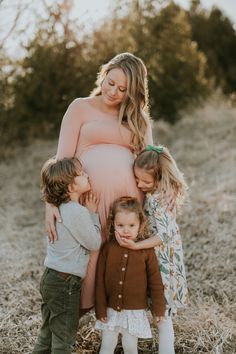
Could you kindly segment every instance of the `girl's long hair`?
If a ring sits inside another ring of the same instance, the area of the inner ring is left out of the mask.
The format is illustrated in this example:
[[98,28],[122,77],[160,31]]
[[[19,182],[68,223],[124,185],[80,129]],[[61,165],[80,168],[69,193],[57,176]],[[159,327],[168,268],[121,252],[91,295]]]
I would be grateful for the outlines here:
[[133,135],[131,143],[131,148],[135,153],[139,153],[145,146],[145,136],[147,129],[149,119],[148,98],[148,94],[147,71],[145,65],[141,59],[130,53],[121,53],[112,58],[108,63],[104,64],[98,74],[96,84],[96,88],[91,92],[91,96],[97,96],[101,95],[101,87],[104,80],[109,71],[116,68],[122,69],[127,79],[127,88],[126,95],[120,107],[119,114],[119,124],[127,125]]
[[146,238],[149,237],[149,232],[147,224],[147,219],[143,211],[141,203],[136,198],[130,197],[125,197],[127,196],[119,198],[113,203],[113,204],[110,209],[107,225],[109,234],[109,240],[115,239],[115,227],[114,223],[116,214],[119,212],[132,212],[136,214],[140,223],[140,226],[138,235],[136,240],[141,240]]
[[134,164],[134,168],[136,167],[145,170],[154,176],[155,184],[154,190],[160,192],[160,196],[162,201],[168,201],[169,198],[174,198],[176,202],[176,206],[179,207],[182,205],[187,195],[188,188],[184,178],[183,173],[179,169],[174,159],[167,148],[162,146],[156,146],[157,150],[162,150],[162,152],[158,152],[154,150],[145,150],[140,153],[135,160]]

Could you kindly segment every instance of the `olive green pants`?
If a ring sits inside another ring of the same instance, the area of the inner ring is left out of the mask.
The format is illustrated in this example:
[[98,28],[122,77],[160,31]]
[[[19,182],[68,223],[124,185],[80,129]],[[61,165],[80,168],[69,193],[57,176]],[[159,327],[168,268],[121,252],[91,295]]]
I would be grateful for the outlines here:
[[81,278],[74,275],[69,275],[65,280],[57,271],[46,268],[41,280],[40,286],[40,290],[43,302],[41,306],[42,318],[43,322],[32,354],[71,354],[72,347],[75,342],[79,319],[80,294],[81,286]]

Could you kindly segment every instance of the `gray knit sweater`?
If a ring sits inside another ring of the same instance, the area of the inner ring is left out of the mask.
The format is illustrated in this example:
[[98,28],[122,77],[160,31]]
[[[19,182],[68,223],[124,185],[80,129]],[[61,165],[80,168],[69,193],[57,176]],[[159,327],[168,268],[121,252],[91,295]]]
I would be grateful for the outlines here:
[[70,202],[61,204],[59,208],[62,220],[62,223],[56,223],[56,227],[58,238],[58,240],[53,243],[48,242],[47,249],[47,253],[44,264],[47,267],[59,271],[76,275],[83,278],[85,276],[89,257],[89,250],[99,250],[101,243],[101,237],[100,233],[101,229],[99,219],[97,214],[91,213],[84,207],[78,203],[70,201]]

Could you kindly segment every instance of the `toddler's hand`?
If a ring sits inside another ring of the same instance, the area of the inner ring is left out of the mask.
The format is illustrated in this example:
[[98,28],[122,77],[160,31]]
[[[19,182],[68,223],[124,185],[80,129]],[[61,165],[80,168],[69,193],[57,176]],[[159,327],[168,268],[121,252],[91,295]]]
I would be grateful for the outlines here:
[[119,236],[121,235],[117,232],[119,231],[115,231],[115,235],[116,239],[120,246],[130,249],[137,249],[136,243],[132,240],[126,239],[125,237]]
[[160,324],[160,321],[161,323],[164,319],[164,317],[162,316],[156,316],[156,319],[155,317],[157,325]]
[[99,200],[95,194],[91,191],[88,193],[87,194],[85,198],[84,204],[90,212],[94,212],[95,213],[97,212]]
[[105,318],[100,318],[99,320],[104,323],[107,323],[107,317],[103,317]]

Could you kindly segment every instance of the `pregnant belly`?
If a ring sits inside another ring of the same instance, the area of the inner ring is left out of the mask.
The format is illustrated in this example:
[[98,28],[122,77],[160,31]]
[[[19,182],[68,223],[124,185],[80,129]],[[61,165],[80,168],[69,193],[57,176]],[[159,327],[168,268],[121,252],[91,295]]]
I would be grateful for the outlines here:
[[123,185],[124,182],[128,180],[133,183],[134,182],[133,169],[133,164],[134,160],[131,151],[121,146],[108,144],[104,145],[100,144],[102,145],[97,145],[89,149],[80,156],[80,160],[83,166],[84,170],[88,173],[92,187],[97,190],[101,188],[106,189],[110,187],[114,188],[118,188],[118,185]]
[[138,198],[141,202],[142,198],[142,193],[137,188],[133,172],[133,165],[134,159],[132,153],[127,149],[121,146],[107,144],[105,145],[97,145],[82,153],[79,157],[85,171],[88,173],[92,191],[95,192],[99,199],[98,214],[99,212],[100,219],[102,226],[102,235],[103,239],[107,239],[108,235],[107,236],[106,224],[109,213],[110,207],[117,198],[124,196],[130,196]]

